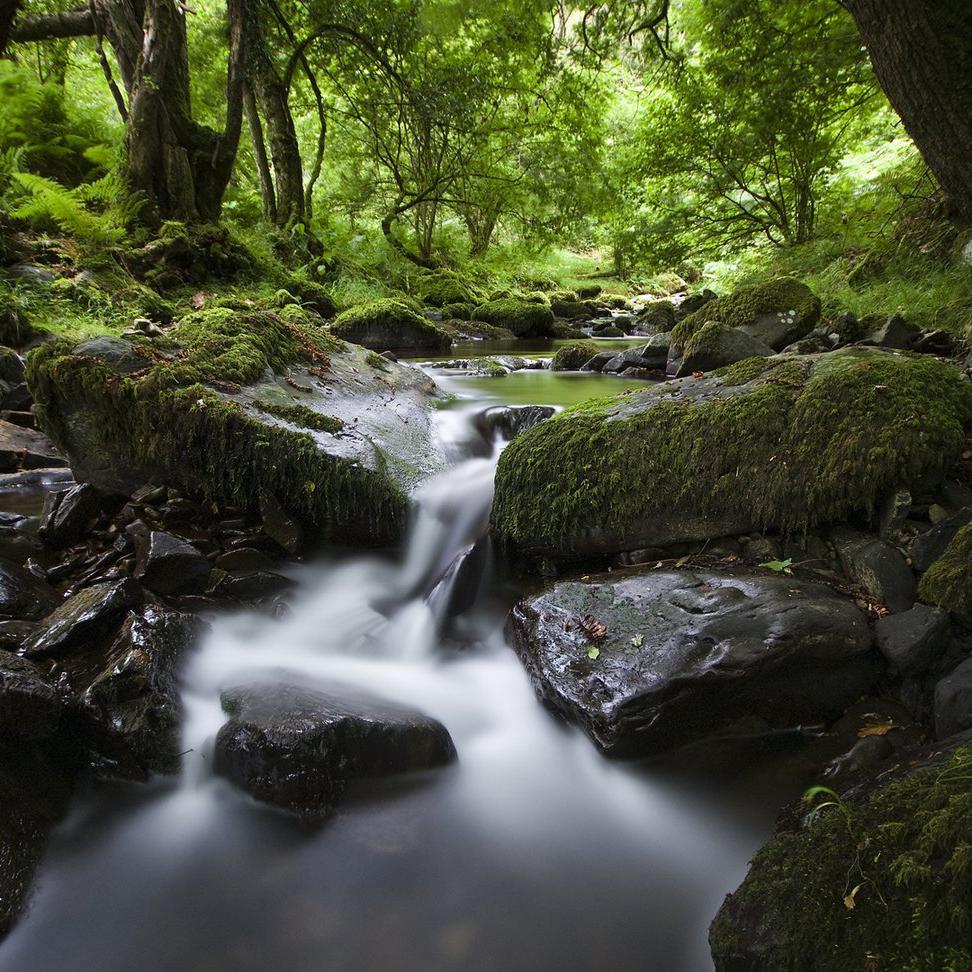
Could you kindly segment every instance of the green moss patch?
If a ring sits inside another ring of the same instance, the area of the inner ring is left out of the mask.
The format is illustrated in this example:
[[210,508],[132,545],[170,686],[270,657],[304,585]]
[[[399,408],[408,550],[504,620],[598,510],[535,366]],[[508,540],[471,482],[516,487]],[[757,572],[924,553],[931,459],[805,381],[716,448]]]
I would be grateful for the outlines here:
[[927,603],[933,604],[954,612],[972,621],[972,523],[962,528],[956,535],[941,558],[932,565],[922,578],[919,589],[919,597]]
[[757,854],[745,883],[724,905],[711,929],[710,942],[717,969],[762,968],[788,972],[842,972],[869,969],[908,972],[955,972],[972,968],[972,845],[968,833],[972,814],[972,748],[959,748],[943,767],[923,770],[884,786],[860,803],[834,805],[820,811],[802,831],[777,836]]
[[549,306],[513,298],[507,298],[489,302],[476,308],[473,318],[493,326],[506,328],[513,332],[518,338],[551,336],[553,330],[554,316]]
[[743,327],[753,323],[760,315],[792,310],[801,319],[817,320],[820,314],[820,300],[801,282],[791,277],[783,277],[764,283],[739,289],[731,294],[710,301],[676,325],[672,332],[672,347],[679,356],[686,347],[693,335],[708,323],[718,321],[729,327]]
[[306,406],[298,404],[289,405],[257,400],[253,403],[263,412],[301,427],[332,434],[339,432],[344,428],[344,423],[337,418],[317,412]]
[[551,371],[573,371],[578,370],[598,352],[598,345],[588,342],[565,345],[558,349],[551,362]]
[[930,357],[857,351],[781,360],[771,367],[764,358],[749,366],[760,375],[732,375],[749,381],[735,389],[725,374],[653,388],[591,407],[569,410],[523,434],[507,447],[499,462],[493,517],[495,529],[512,547],[568,558],[581,537],[599,533],[609,549],[625,550],[624,537],[638,536],[647,517],[660,514],[748,522],[754,527],[798,531],[822,523],[839,522],[858,511],[869,512],[892,489],[904,486],[916,490],[940,480],[962,449],[972,412],[972,389],[953,366]]
[[332,333],[336,336],[374,350],[402,348],[446,349],[451,345],[451,334],[414,311],[403,302],[393,299],[381,299],[343,311],[331,326]]
[[420,279],[418,287],[419,296],[426,305],[433,307],[441,307],[451,304],[475,304],[480,300],[482,295],[474,286],[452,273],[445,271],[441,271],[435,274],[427,275]]

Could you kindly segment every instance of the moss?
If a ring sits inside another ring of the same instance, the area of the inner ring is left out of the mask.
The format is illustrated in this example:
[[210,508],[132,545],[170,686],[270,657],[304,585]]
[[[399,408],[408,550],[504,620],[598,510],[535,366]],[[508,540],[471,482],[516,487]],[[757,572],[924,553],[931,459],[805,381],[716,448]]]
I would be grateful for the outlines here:
[[919,596],[922,601],[939,606],[972,620],[972,523],[962,528],[953,539],[943,554],[922,577],[919,589]]
[[494,300],[476,308],[474,318],[494,326],[509,328],[517,337],[533,337],[550,336],[554,321],[552,310],[548,306],[515,299]]
[[333,318],[337,311],[337,305],[331,293],[321,284],[300,275],[294,275],[288,281],[286,292],[293,294],[301,304],[326,319]]
[[552,302],[554,300],[566,303],[576,303],[578,300],[578,296],[574,291],[566,290],[556,290],[549,294],[549,298]]
[[242,312],[223,307],[213,307],[191,313],[182,319],[171,335],[183,349],[176,358],[163,364],[153,372],[152,379],[165,387],[197,383],[246,385],[255,382],[268,367],[280,372],[293,362],[302,359],[311,360],[322,366],[327,365],[330,354],[344,349],[344,345],[322,330],[306,327],[306,316],[300,307],[290,306],[278,314],[267,311]]
[[415,312],[404,303],[394,299],[379,299],[342,312],[331,326],[332,333],[338,337],[372,348],[415,347],[446,349],[451,345],[451,334]]
[[[775,381],[767,372],[734,396],[688,395],[695,382],[651,389],[615,399],[595,410],[569,410],[521,435],[504,452],[499,462],[493,517],[494,528],[514,547],[549,550],[552,555],[570,557],[578,539],[593,530],[618,538],[635,533],[651,514],[736,518],[760,527],[795,531],[826,522],[837,522],[858,511],[870,512],[879,498],[901,485],[917,491],[942,478],[965,444],[965,427],[972,417],[972,388],[955,367],[934,358],[881,353],[837,352],[818,358],[807,377],[789,366]],[[701,380],[725,386],[726,377]]]
[[578,288],[577,293],[578,296],[581,300],[595,298],[602,294],[603,288],[599,284],[591,284]]
[[[72,342],[54,341],[35,349],[28,358],[28,378],[40,424],[62,448],[71,453],[81,423],[87,457],[96,448],[116,467],[134,471],[146,479],[163,476],[167,482],[224,503],[256,511],[261,493],[273,492],[293,515],[315,526],[321,538],[338,542],[394,543],[407,523],[407,502],[382,466],[371,470],[351,460],[323,453],[309,434],[259,421],[238,402],[224,399],[201,383],[188,383],[195,373],[243,378],[258,377],[266,363],[281,369],[287,360],[315,361],[314,335],[302,335],[311,351],[285,328],[268,332],[260,327],[271,314],[257,314],[251,330],[232,346],[227,313],[205,315],[190,322],[192,352],[179,363],[161,362],[142,373],[117,374],[101,361],[73,354]],[[206,338],[206,325],[216,325],[222,333]],[[213,361],[205,360],[210,341],[215,341]],[[229,372],[217,372],[216,358]]]
[[336,433],[344,429],[344,423],[335,417],[322,414],[306,406],[298,404],[282,404],[258,400],[253,403],[265,413],[299,426],[326,433]]
[[555,321],[553,326],[552,333],[553,337],[558,339],[573,340],[586,340],[588,335],[582,330],[564,322],[559,321]]
[[795,310],[801,319],[817,320],[820,314],[820,301],[804,284],[792,277],[782,277],[768,282],[740,289],[730,294],[708,302],[675,326],[672,332],[672,347],[679,356],[693,335],[709,322],[719,321],[730,327],[741,327],[751,323],[760,315],[783,310]]
[[530,303],[539,304],[549,306],[550,301],[546,293],[538,291],[534,291],[523,294],[523,299]]
[[[972,845],[969,841],[969,825],[972,820],[972,748],[959,748],[943,767],[920,770],[880,788],[866,800],[822,809],[801,831],[779,835],[757,854],[745,883],[725,904],[711,927],[710,942],[717,969],[764,968],[787,972],[843,972],[850,969],[908,972],[961,972],[972,967]],[[852,894],[852,909],[844,899]]]
[[571,371],[578,370],[598,352],[598,345],[588,342],[565,345],[558,349],[551,362],[551,371]]
[[471,321],[476,307],[470,303],[450,303],[442,307],[442,317],[443,321],[454,320]]
[[378,354],[370,351],[366,356],[367,363],[374,369],[381,372],[385,372],[389,371],[387,359]]
[[771,366],[771,359],[764,356],[756,356],[721,368],[712,372],[713,375],[723,378],[725,384],[734,386],[746,384],[762,376]]
[[435,274],[428,275],[420,279],[418,287],[419,294],[425,304],[434,307],[442,307],[449,304],[475,304],[481,299],[481,295],[476,288],[456,275],[446,271],[441,271]]
[[599,337],[624,337],[626,332],[619,327],[612,325],[601,329],[597,332]]

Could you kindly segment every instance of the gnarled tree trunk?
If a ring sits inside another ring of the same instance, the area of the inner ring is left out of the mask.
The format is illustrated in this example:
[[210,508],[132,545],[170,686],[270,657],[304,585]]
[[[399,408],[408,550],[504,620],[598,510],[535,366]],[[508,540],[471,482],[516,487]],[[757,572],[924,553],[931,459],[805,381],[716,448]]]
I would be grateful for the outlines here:
[[857,23],[877,76],[890,101],[957,214],[972,221],[972,0],[844,0],[844,4]]
[[[194,122],[191,112],[187,40],[183,7],[174,0],[89,0],[87,7],[61,14],[27,18],[14,24],[10,39],[20,42],[46,40],[57,37],[104,35],[111,43],[128,104],[122,116],[126,118],[127,177],[132,188],[143,193],[147,202],[145,217],[150,223],[165,219],[211,221],[218,218],[224,194],[232,172],[242,124],[242,78],[243,56],[242,29],[246,0],[227,0],[229,35],[229,62],[226,91],[226,123],[221,133]],[[126,107],[119,96],[119,109]]]

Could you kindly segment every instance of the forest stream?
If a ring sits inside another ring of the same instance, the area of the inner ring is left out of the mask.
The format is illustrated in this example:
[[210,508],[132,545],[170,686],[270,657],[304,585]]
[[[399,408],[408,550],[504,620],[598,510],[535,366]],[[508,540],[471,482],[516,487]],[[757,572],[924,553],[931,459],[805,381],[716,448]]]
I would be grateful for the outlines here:
[[[740,884],[754,850],[771,834],[775,808],[798,795],[810,774],[792,752],[725,756],[712,747],[665,762],[623,763],[605,760],[582,733],[545,712],[504,636],[503,621],[518,592],[492,570],[490,558],[483,555],[496,460],[505,442],[484,443],[478,419],[486,406],[574,402],[613,382],[606,377],[536,371],[496,380],[435,374],[455,399],[437,414],[437,436],[452,461],[449,469],[421,485],[406,549],[400,557],[346,553],[295,568],[298,585],[289,613],[279,619],[244,611],[219,618],[187,664],[184,674],[183,768],[178,780],[156,779],[149,787],[116,783],[80,801],[56,834],[39,873],[31,908],[0,949],[0,969],[118,970],[313,969],[630,969],[691,972],[712,968],[706,931],[725,894]],[[311,833],[211,775],[212,741],[224,719],[218,693],[229,683],[258,674],[313,685],[347,684],[420,709],[444,723],[459,752],[455,766],[356,789],[334,819]]]

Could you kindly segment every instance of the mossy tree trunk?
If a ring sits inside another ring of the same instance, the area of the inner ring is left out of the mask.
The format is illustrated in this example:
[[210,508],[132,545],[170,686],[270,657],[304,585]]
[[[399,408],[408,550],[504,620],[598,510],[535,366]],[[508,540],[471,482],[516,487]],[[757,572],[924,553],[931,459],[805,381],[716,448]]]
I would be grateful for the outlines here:
[[110,41],[127,100],[117,97],[126,125],[126,164],[130,187],[145,196],[144,218],[149,223],[169,218],[191,222],[217,220],[233,167],[242,125],[243,19],[247,0],[227,0],[229,59],[226,90],[226,120],[222,133],[196,123],[191,112],[188,51],[184,10],[176,0],[91,0],[86,9],[59,15],[41,16],[15,22],[11,39],[22,42],[74,36],[104,36]]
[[972,221],[972,2],[968,0],[845,0],[844,4],[857,23],[879,81],[923,157],[960,217]]
[[258,3],[250,0],[245,10],[245,78],[264,120],[273,170],[275,206],[273,210],[273,220],[279,227],[288,228],[305,220],[305,202],[301,153],[290,107],[287,87],[276,69],[267,46]]

